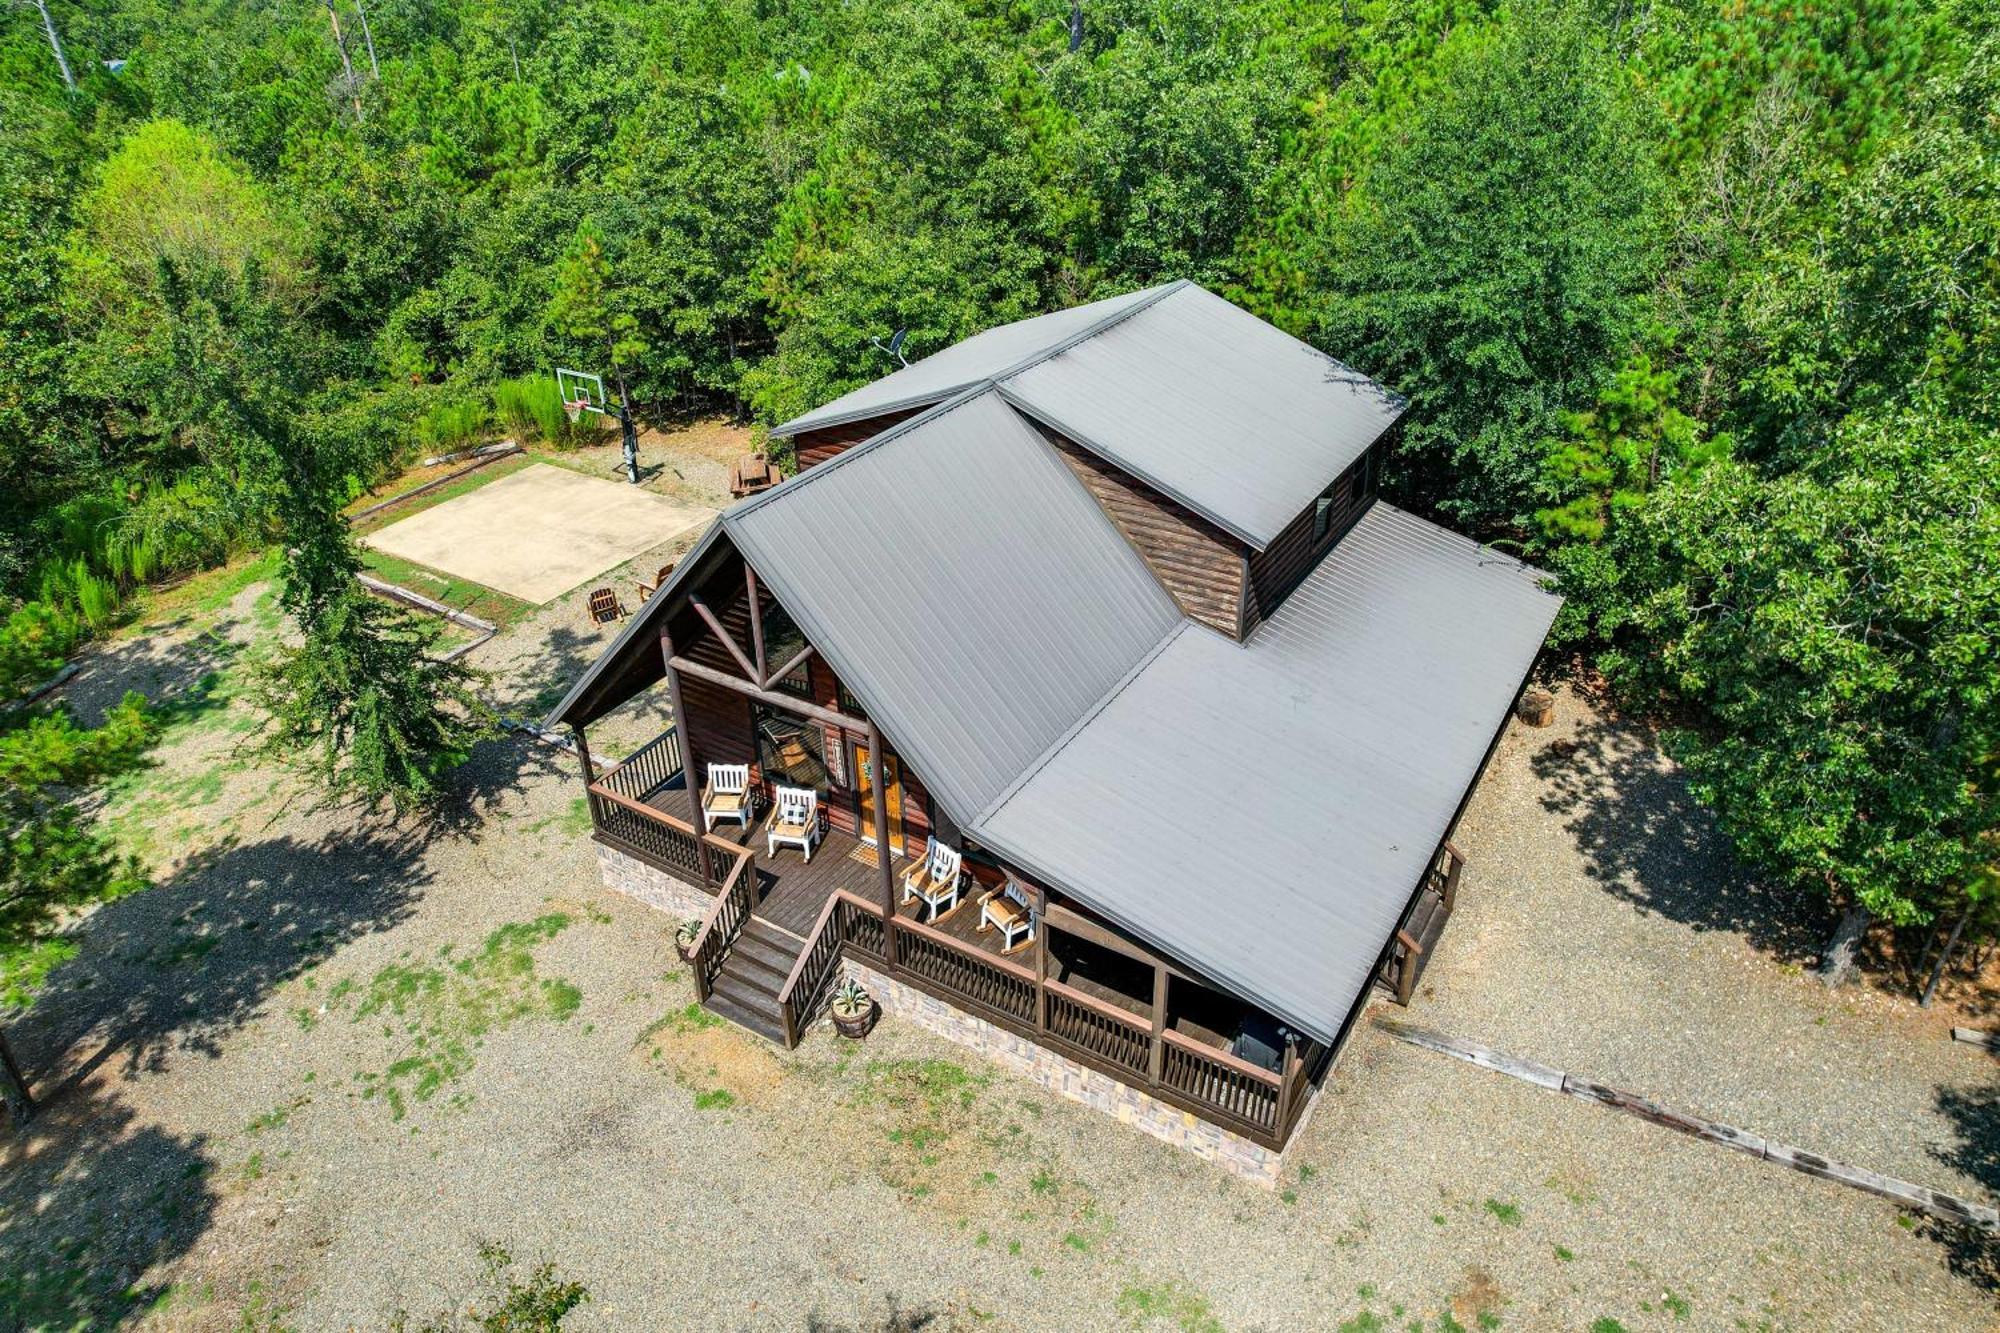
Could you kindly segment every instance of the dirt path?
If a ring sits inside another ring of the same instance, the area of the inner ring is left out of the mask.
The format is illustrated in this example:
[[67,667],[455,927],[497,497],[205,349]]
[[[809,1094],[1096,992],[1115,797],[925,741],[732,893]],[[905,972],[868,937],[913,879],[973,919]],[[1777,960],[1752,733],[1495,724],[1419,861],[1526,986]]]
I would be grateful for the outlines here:
[[[1405,1047],[1363,1028],[1307,1124],[1286,1189],[1274,1195],[984,1066],[949,1044],[892,1024],[855,1046],[819,1033],[783,1054],[697,1010],[662,917],[599,888],[576,777],[546,750],[513,740],[483,747],[442,820],[409,826],[316,807],[242,754],[226,644],[270,633],[267,599],[253,586],[223,607],[94,657],[71,690],[84,701],[133,683],[211,681],[162,749],[151,786],[113,794],[109,814],[154,851],[156,887],[96,912],[47,1002],[14,1030],[22,1054],[52,1097],[48,1116],[8,1143],[0,1181],[1,1251],[0,1327],[120,1323],[160,1329],[383,1329],[399,1308],[421,1318],[484,1296],[477,1246],[497,1241],[523,1265],[546,1259],[592,1292],[570,1329],[880,1327],[893,1308],[929,1316],[928,1329],[1757,1329],[1964,1329],[1994,1326],[1990,1255],[1870,1200]],[[1990,1057],[1933,1053],[1907,1016],[1815,993],[1785,975],[1783,946],[1641,744],[1612,729],[1562,765],[1541,759],[1549,733],[1511,733],[1464,827],[1473,869],[1417,1016],[1938,1183],[1982,1179],[1992,1137],[1963,1139],[1938,1090],[1991,1083]],[[510,709],[545,708],[614,632],[558,601],[478,652]],[[657,704],[644,700],[593,731],[608,751],[658,729]]]

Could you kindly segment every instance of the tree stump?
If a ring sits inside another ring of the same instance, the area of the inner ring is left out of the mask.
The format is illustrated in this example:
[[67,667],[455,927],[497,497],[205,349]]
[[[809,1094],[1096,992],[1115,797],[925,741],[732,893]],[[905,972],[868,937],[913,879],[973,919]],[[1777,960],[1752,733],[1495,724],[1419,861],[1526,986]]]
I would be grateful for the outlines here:
[[1554,719],[1554,696],[1548,690],[1536,687],[1524,692],[1517,706],[1518,717],[1528,725],[1539,728],[1551,725]]

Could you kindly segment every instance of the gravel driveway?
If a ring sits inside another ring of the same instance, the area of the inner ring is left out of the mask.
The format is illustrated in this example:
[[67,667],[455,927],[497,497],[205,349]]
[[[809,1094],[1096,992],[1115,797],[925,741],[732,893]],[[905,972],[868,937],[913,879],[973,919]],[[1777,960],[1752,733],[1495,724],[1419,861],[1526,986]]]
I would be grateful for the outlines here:
[[[373,1329],[491,1300],[477,1247],[497,1242],[522,1271],[544,1260],[591,1292],[569,1329],[885,1328],[1076,1329],[1927,1329],[1994,1328],[1990,1254],[1865,1196],[1773,1168],[1358,1030],[1304,1134],[1296,1177],[1273,1194],[980,1064],[958,1047],[891,1023],[857,1046],[818,1032],[792,1054],[706,1020],[669,945],[670,921],[599,889],[573,771],[524,741],[485,747],[454,816],[418,829],[316,808],[241,756],[228,698],[197,727],[171,735],[157,786],[114,798],[181,832],[158,842],[156,888],[98,911],[49,999],[12,1032],[52,1104],[6,1146],[0,1224],[0,1327],[74,1323],[177,1329]],[[1411,1017],[1912,1179],[1981,1193],[1993,1186],[1992,1066],[1905,1006],[1857,993],[1829,996],[1788,971],[1818,927],[1744,885],[1641,734],[1597,722],[1565,696],[1555,731],[1511,730],[1465,819],[1462,902]],[[548,698],[607,636],[559,602],[481,651],[512,707]],[[99,659],[78,686],[173,653],[156,643]],[[659,719],[647,702],[610,727],[641,740]]]

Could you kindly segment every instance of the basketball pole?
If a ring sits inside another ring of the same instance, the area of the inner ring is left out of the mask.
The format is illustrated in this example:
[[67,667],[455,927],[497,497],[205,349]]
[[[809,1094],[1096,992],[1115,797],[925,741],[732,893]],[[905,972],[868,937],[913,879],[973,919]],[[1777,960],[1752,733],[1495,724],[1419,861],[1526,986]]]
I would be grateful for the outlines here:
[[618,415],[622,430],[623,460],[629,482],[635,485],[639,483],[637,460],[637,436],[627,384],[621,370],[614,361],[613,374],[618,386],[619,398],[619,410]]

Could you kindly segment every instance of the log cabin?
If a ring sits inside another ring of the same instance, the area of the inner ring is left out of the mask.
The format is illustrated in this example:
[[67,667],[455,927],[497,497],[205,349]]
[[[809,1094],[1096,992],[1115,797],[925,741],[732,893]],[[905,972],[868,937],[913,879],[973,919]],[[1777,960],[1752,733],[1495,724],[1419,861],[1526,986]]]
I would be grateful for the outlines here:
[[[798,473],[726,510],[546,720],[575,734],[606,884],[699,923],[690,965],[706,1006],[779,1044],[797,1045],[843,975],[861,980],[889,1020],[923,1024],[1030,1078],[1255,1179],[1271,1183],[1371,990],[1405,1004],[1451,913],[1463,861],[1450,836],[1560,605],[1535,569],[1382,501],[1377,485],[1405,400],[1195,284],[1178,282],[987,330],[786,423]],[[586,729],[642,691],[667,690],[674,726],[614,766],[596,767]],[[774,843],[770,826],[805,793],[813,828],[805,845]],[[747,812],[713,797],[716,770],[747,774]],[[922,894],[938,848],[953,892]]]

